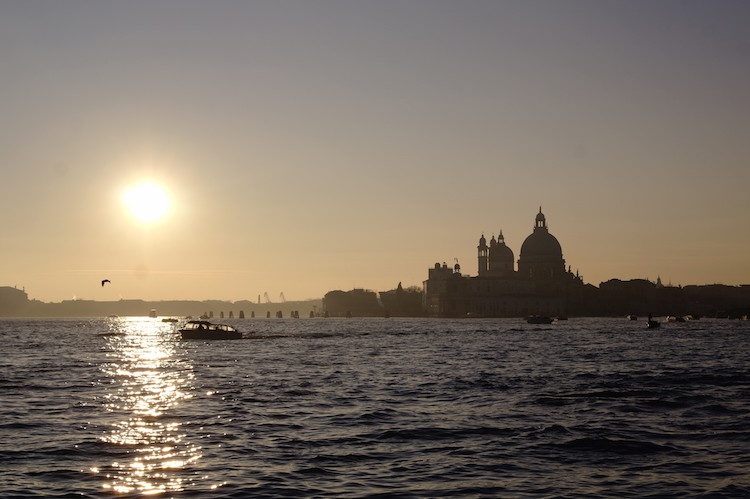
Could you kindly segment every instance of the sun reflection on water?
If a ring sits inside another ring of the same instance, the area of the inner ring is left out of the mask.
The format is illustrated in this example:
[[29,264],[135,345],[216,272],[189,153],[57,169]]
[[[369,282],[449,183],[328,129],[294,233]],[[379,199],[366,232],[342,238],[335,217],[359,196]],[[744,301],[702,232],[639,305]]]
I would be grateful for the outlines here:
[[126,459],[105,464],[90,470],[104,478],[103,488],[119,493],[155,494],[182,490],[194,479],[185,469],[201,457],[201,448],[188,442],[179,418],[180,404],[192,397],[193,373],[190,365],[177,357],[174,326],[146,318],[127,318],[110,321],[108,362],[101,367],[105,377],[101,382],[111,384],[104,401],[104,408],[112,417],[112,430],[101,437],[102,441],[115,446]]

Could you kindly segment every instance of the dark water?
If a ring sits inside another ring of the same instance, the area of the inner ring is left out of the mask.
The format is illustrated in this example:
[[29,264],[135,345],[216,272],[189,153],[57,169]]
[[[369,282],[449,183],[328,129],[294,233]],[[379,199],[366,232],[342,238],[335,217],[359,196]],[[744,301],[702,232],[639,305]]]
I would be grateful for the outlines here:
[[750,497],[750,322],[703,319],[647,332],[643,323],[616,319],[573,319],[548,326],[529,326],[520,320],[256,319],[229,321],[253,338],[226,342],[181,342],[174,326],[155,319],[0,320],[0,401],[0,497],[93,497],[161,493],[165,496],[256,497],[388,496],[400,497]]

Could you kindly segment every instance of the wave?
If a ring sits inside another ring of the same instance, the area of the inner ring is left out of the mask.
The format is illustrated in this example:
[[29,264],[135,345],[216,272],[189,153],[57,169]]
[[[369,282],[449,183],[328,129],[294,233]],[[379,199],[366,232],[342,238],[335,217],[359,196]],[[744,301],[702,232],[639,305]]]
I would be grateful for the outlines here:
[[583,437],[569,440],[565,442],[557,444],[548,444],[552,447],[558,448],[565,451],[590,452],[605,454],[628,455],[646,455],[664,453],[675,453],[679,450],[672,446],[646,441],[619,439],[612,439],[604,437]]

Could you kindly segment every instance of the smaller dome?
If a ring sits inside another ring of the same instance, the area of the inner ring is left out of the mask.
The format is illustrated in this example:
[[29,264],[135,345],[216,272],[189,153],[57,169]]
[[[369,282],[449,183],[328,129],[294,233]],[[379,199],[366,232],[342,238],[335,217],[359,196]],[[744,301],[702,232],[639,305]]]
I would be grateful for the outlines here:
[[514,255],[512,250],[503,242],[497,244],[492,250],[491,255],[492,260],[495,261],[514,262]]
[[486,240],[483,234],[482,234],[479,240],[479,245],[482,246],[486,246]]

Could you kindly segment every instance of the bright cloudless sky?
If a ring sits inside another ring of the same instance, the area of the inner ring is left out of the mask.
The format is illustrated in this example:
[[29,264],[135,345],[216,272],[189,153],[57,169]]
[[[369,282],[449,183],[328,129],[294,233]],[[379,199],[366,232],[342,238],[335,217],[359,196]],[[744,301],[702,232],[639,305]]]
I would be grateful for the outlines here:
[[[420,285],[435,262],[459,260],[465,273],[476,275],[476,241],[502,231],[516,258],[540,205],[569,265],[594,286],[607,279],[656,278],[675,284],[750,284],[750,1],[733,1],[499,1],[381,0],[366,2],[309,0],[252,2],[172,0],[115,2],[30,0],[0,2],[0,147],[2,227],[0,234],[0,285],[24,287],[31,298],[49,301],[77,298],[104,300],[124,298],[255,300],[266,291],[273,300],[318,298],[329,290]],[[163,185],[172,205],[166,218],[147,226],[137,222],[122,205],[122,190],[145,179]]]

